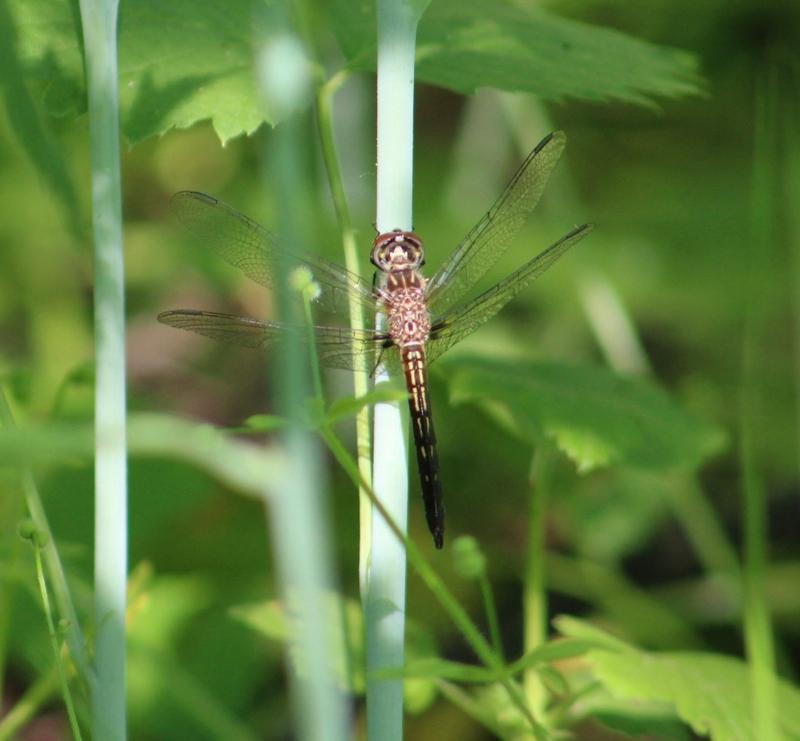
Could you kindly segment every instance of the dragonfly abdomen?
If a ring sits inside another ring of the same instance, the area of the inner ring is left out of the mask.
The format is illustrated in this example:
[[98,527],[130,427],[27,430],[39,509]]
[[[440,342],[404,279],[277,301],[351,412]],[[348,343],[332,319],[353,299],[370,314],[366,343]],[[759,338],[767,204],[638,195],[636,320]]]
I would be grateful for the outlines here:
[[401,350],[403,368],[409,393],[410,418],[414,436],[417,458],[427,522],[437,548],[442,548],[444,541],[444,525],[445,511],[443,503],[443,494],[439,474],[439,466],[436,439],[431,412],[424,344],[404,346]]

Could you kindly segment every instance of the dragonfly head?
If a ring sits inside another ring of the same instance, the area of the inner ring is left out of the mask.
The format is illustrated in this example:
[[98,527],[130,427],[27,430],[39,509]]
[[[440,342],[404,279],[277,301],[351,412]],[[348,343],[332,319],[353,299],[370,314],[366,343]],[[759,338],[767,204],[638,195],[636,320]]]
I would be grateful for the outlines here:
[[424,264],[424,254],[421,239],[414,233],[397,229],[391,232],[379,234],[375,240],[371,254],[371,262],[380,270],[386,272],[405,270],[416,270]]

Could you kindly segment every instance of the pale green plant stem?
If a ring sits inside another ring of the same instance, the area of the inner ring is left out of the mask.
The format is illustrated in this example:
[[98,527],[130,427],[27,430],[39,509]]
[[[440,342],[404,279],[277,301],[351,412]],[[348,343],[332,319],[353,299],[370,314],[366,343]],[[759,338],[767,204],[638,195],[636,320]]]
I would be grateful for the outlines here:
[[420,550],[396,521],[372,488],[360,478],[357,464],[351,457],[344,446],[329,427],[324,426],[319,430],[334,457],[354,483],[363,487],[370,498],[374,509],[385,522],[387,533],[403,545],[409,561],[418,575],[484,665],[495,672],[498,681],[507,693],[512,703],[526,720],[537,739],[546,739],[547,735],[543,728],[532,716],[521,688],[510,676],[506,665],[470,618],[456,598],[433,569]]
[[[533,456],[529,480],[530,493],[528,547],[523,594],[524,630],[524,642],[523,653],[527,654],[544,644],[547,639],[547,591],[545,575],[546,553],[545,535],[547,503],[549,493],[552,452],[547,441],[542,441]],[[540,723],[544,723],[547,693],[535,666],[525,669],[523,683],[527,702],[535,719]]]
[[[377,80],[377,187],[376,224],[379,232],[412,227],[413,130],[415,38],[419,12],[408,0],[377,0],[378,49]],[[387,520],[372,508],[371,547],[367,570],[367,587],[364,601],[367,668],[367,736],[369,740],[399,741],[403,735],[403,682],[401,678],[375,678],[375,670],[401,667],[404,662],[404,649],[406,586],[406,560],[402,540],[391,536]],[[408,490],[407,415],[398,404],[381,403],[374,408],[373,485],[376,495],[404,534],[407,527]],[[386,380],[386,375],[381,371],[375,381]]]
[[75,741],[81,741],[82,737],[75,711],[71,693],[67,679],[60,645],[56,631],[44,576],[40,544],[40,539],[44,538],[46,543],[47,536],[36,531],[31,540],[34,553],[36,576],[47,624],[62,693],[72,733]]
[[[290,332],[279,353],[270,355],[275,374],[279,410],[289,421],[281,436],[287,462],[278,481],[264,481],[264,499],[269,508],[274,551],[282,598],[295,623],[291,641],[289,663],[296,737],[309,741],[343,741],[348,737],[344,699],[335,677],[336,656],[329,619],[328,598],[333,588],[332,552],[325,484],[319,443],[305,424],[309,384],[306,353],[299,339]],[[263,39],[260,57],[261,95],[270,109],[277,112],[283,122],[269,135],[268,170],[279,218],[278,229],[290,246],[304,242],[302,206],[306,191],[301,175],[306,171],[303,154],[307,149],[300,114],[311,94],[311,76],[305,47],[289,26],[280,4],[271,8],[270,35]],[[278,268],[282,274],[275,287],[279,319],[289,324],[302,323],[297,310],[297,281],[288,257]],[[321,405],[322,387],[316,362],[313,386]]]
[[[781,741],[777,720],[777,691],[775,671],[774,639],[765,591],[765,581],[767,558],[767,498],[759,468],[756,437],[762,419],[759,415],[759,346],[763,341],[764,305],[767,283],[757,264],[753,264],[749,276],[742,353],[742,376],[739,413],[740,463],[743,488],[742,516],[744,532],[744,626],[746,653],[750,671],[750,686],[754,733],[760,741]],[[777,121],[776,102],[778,98],[775,70],[768,54],[765,69],[757,82],[751,203],[751,227],[750,254],[763,259],[774,247],[774,205],[777,201],[776,140]]]
[[97,677],[92,698],[93,737],[105,741],[122,741],[126,738],[125,673],[125,625],[127,569],[127,494],[124,269],[121,212],[121,183],[119,149],[118,75],[117,54],[117,0],[80,0],[84,44],[92,159],[92,204],[95,252],[94,296],[96,363],[95,417],[95,665]]
[[[333,99],[335,94],[349,77],[349,70],[341,70],[319,87],[317,93],[317,118],[323,156],[339,227],[346,268],[355,275],[360,275],[360,267],[357,250],[355,232],[353,228],[336,148],[333,112]],[[372,510],[368,495],[359,488],[359,582],[362,598],[365,596],[367,568],[371,538],[371,522]],[[370,407],[363,407],[356,416],[356,441],[357,457],[361,478],[371,484],[372,476],[370,426]],[[362,330],[365,326],[362,306],[351,297],[349,310],[351,327]],[[354,396],[359,397],[367,393],[370,381],[365,373],[356,372],[353,376]]]
[[463,689],[458,685],[443,679],[436,679],[435,683],[441,694],[466,715],[483,725],[499,739],[503,739],[508,735],[497,721],[497,714],[493,712],[483,704],[475,700],[471,694]]

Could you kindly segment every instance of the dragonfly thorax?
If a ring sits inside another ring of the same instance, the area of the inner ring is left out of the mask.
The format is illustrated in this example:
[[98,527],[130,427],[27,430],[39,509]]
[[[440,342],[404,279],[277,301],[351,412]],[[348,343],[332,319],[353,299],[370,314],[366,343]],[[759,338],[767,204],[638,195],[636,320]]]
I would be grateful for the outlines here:
[[416,270],[424,264],[424,254],[421,239],[414,233],[397,229],[393,231],[380,234],[376,237],[370,257],[372,263],[383,272],[391,272],[403,270]]

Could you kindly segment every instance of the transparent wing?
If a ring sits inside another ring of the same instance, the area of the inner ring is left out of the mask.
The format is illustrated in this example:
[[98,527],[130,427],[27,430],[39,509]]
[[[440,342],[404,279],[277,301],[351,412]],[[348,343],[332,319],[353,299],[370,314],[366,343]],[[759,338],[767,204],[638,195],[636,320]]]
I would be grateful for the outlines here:
[[371,285],[358,276],[323,258],[306,253],[297,253],[282,248],[273,234],[231,207],[206,194],[190,191],[181,191],[170,199],[173,210],[179,219],[188,229],[201,238],[206,246],[257,283],[273,289],[276,285],[278,260],[286,259],[288,264],[304,265],[311,271],[321,290],[320,296],[315,302],[323,311],[346,315],[350,297],[374,312],[377,308]]
[[[289,325],[221,313],[186,309],[167,311],[158,315],[158,320],[167,325],[199,334],[221,342],[252,348],[277,348],[290,337],[307,343],[311,336],[305,327]],[[373,330],[357,330],[341,327],[315,326],[313,334],[320,363],[327,367],[373,372],[380,356],[381,363],[394,362],[396,352],[387,334]]]
[[565,147],[566,135],[559,130],[544,138],[528,156],[489,211],[465,238],[428,282],[426,292],[430,308],[436,314],[443,314],[470,290],[487,271],[504,253],[539,201],[549,178]]
[[593,225],[585,224],[574,229],[502,281],[469,303],[452,311],[446,316],[434,322],[431,329],[431,335],[426,345],[426,354],[430,363],[452,346],[471,333],[492,317],[526,285],[544,272],[571,247],[591,231]]

